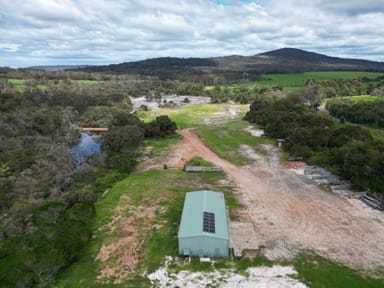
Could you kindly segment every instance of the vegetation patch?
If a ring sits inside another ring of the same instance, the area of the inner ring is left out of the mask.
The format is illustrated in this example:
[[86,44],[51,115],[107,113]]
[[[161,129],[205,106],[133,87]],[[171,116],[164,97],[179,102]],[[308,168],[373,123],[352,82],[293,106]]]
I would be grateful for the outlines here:
[[338,100],[336,99],[343,100],[347,100],[355,102],[364,102],[368,101],[369,102],[373,101],[384,100],[384,98],[383,96],[365,95],[360,95],[356,96],[347,96],[334,98],[327,100],[329,101]]
[[[117,285],[112,287],[136,287],[147,287],[147,279],[140,275],[145,271],[151,272],[157,269],[162,263],[166,255],[177,255],[177,229],[180,219],[185,192],[205,189],[221,191],[225,193],[226,200],[229,207],[237,206],[232,194],[232,187],[220,184],[225,174],[219,173],[210,174],[206,173],[191,174],[180,171],[170,170],[153,170],[145,172],[132,174],[122,181],[113,186],[110,190],[96,205],[96,214],[91,230],[96,231],[88,246],[84,249],[79,260],[61,274],[57,287],[77,287],[82,286],[91,287]],[[136,263],[135,267],[126,267],[130,263]],[[128,241],[133,241],[131,246]]]
[[327,259],[313,253],[302,253],[294,259],[284,264],[289,264],[294,266],[299,273],[298,278],[310,287],[317,288],[325,287],[330,288],[346,287],[357,288],[361,287],[370,288],[378,288],[384,286],[384,280],[367,277],[363,275],[359,272],[343,265]]
[[213,164],[207,161],[200,157],[194,157],[194,158],[187,162],[186,165],[189,166],[195,166],[210,167],[214,166]]
[[223,120],[226,120],[237,115],[237,117],[241,116],[247,111],[248,107],[247,105],[233,104],[207,104],[203,105],[190,105],[184,106],[180,108],[170,109],[163,109],[160,111],[153,111],[143,114],[144,121],[150,121],[160,114],[166,114],[176,123],[178,128],[181,129],[190,128],[198,126],[204,125],[204,123],[209,123],[209,119],[214,116]]
[[362,97],[356,97],[340,98],[332,99],[328,100],[326,104],[326,108],[331,115],[343,121],[347,121],[352,123],[364,125],[369,126],[373,128],[384,129],[384,97],[368,96],[364,96]]
[[250,125],[245,121],[237,119],[225,122],[218,127],[212,126],[202,126],[197,129],[197,133],[210,148],[223,158],[237,164],[244,164],[249,163],[250,159],[243,154],[241,149],[242,145],[247,145],[259,152],[264,153],[264,151],[260,148],[259,144],[271,144],[274,142],[270,139],[265,137],[255,137],[245,130]]
[[[369,129],[364,127],[345,123],[340,123],[330,116],[317,111],[312,107],[308,107],[307,100],[292,95],[286,99],[268,100],[261,98],[253,103],[245,118],[251,122],[264,126],[266,134],[271,137],[285,138],[284,148],[294,156],[299,156],[326,167],[336,174],[349,180],[358,187],[364,189],[369,189],[380,194],[384,194],[383,183],[383,157],[384,143],[383,138],[378,136]],[[381,111],[378,111],[376,120],[382,121]],[[375,102],[356,102],[357,106],[361,104],[367,105]],[[351,109],[343,109],[349,113],[355,113]]]
[[326,71],[322,72],[309,72],[301,73],[279,74],[265,74],[264,77],[265,80],[254,82],[254,85],[273,86],[279,85],[285,87],[300,87],[305,86],[307,81],[311,79],[316,80],[341,80],[366,79],[373,79],[384,76],[384,73],[376,72],[352,71]]
[[76,82],[80,85],[94,85],[99,83],[99,81],[93,80],[77,80]]

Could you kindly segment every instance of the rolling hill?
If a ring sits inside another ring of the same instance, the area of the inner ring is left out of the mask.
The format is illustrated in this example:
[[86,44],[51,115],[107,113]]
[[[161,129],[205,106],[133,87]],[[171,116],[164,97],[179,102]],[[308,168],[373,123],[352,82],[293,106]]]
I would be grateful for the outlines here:
[[204,58],[183,58],[167,57],[157,58],[134,62],[127,62],[102,66],[91,66],[80,68],[81,71],[96,72],[102,72],[130,74],[153,77],[157,77],[160,79],[181,79],[184,77],[193,77],[202,78],[214,75],[223,77],[227,80],[237,80],[245,78],[249,80],[257,79],[262,73],[296,73],[314,71],[334,71],[338,70],[357,71],[384,71],[384,62],[379,62],[357,59],[349,59],[334,57],[292,48],[285,48],[250,56],[243,56],[235,55],[222,57]]

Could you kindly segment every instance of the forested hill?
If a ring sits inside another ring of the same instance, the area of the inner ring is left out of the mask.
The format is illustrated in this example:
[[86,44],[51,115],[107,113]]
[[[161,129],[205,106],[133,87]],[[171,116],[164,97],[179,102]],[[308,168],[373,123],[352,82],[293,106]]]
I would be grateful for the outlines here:
[[222,57],[206,58],[181,58],[167,57],[157,58],[134,62],[127,62],[102,66],[91,66],[80,68],[81,71],[96,72],[108,72],[130,74],[157,77],[161,79],[177,79],[182,80],[186,77],[192,77],[200,80],[213,75],[222,77],[227,80],[240,80],[244,78],[248,80],[255,80],[260,74],[267,73],[293,73],[313,71],[345,70],[376,71],[384,71],[384,62],[379,62],[364,60],[338,58],[292,48],[284,48],[277,50],[268,52],[252,56],[239,56],[235,55]]
[[384,62],[379,62],[360,59],[350,59],[346,58],[332,57],[325,55],[306,51],[298,49],[288,48],[284,48],[264,53],[258,55],[261,56],[265,56],[270,58],[278,62],[290,62],[294,65],[301,64],[309,66],[313,65],[311,69],[318,70],[328,70],[327,67],[329,67],[329,70],[363,70],[384,71]]

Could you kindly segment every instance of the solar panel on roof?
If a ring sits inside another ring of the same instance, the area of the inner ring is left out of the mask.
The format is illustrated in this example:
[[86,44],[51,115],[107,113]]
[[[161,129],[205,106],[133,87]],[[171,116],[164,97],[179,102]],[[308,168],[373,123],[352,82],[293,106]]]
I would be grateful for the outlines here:
[[215,214],[210,212],[203,212],[203,230],[204,232],[215,233]]

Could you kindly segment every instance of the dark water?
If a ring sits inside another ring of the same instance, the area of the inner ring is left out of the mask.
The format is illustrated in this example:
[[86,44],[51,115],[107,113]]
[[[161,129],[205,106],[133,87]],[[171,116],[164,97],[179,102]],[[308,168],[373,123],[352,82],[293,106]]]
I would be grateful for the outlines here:
[[99,153],[100,151],[100,135],[90,134],[82,131],[80,140],[77,146],[71,148],[71,153],[73,156],[75,160],[77,165],[79,165],[85,161],[87,157],[93,154]]

